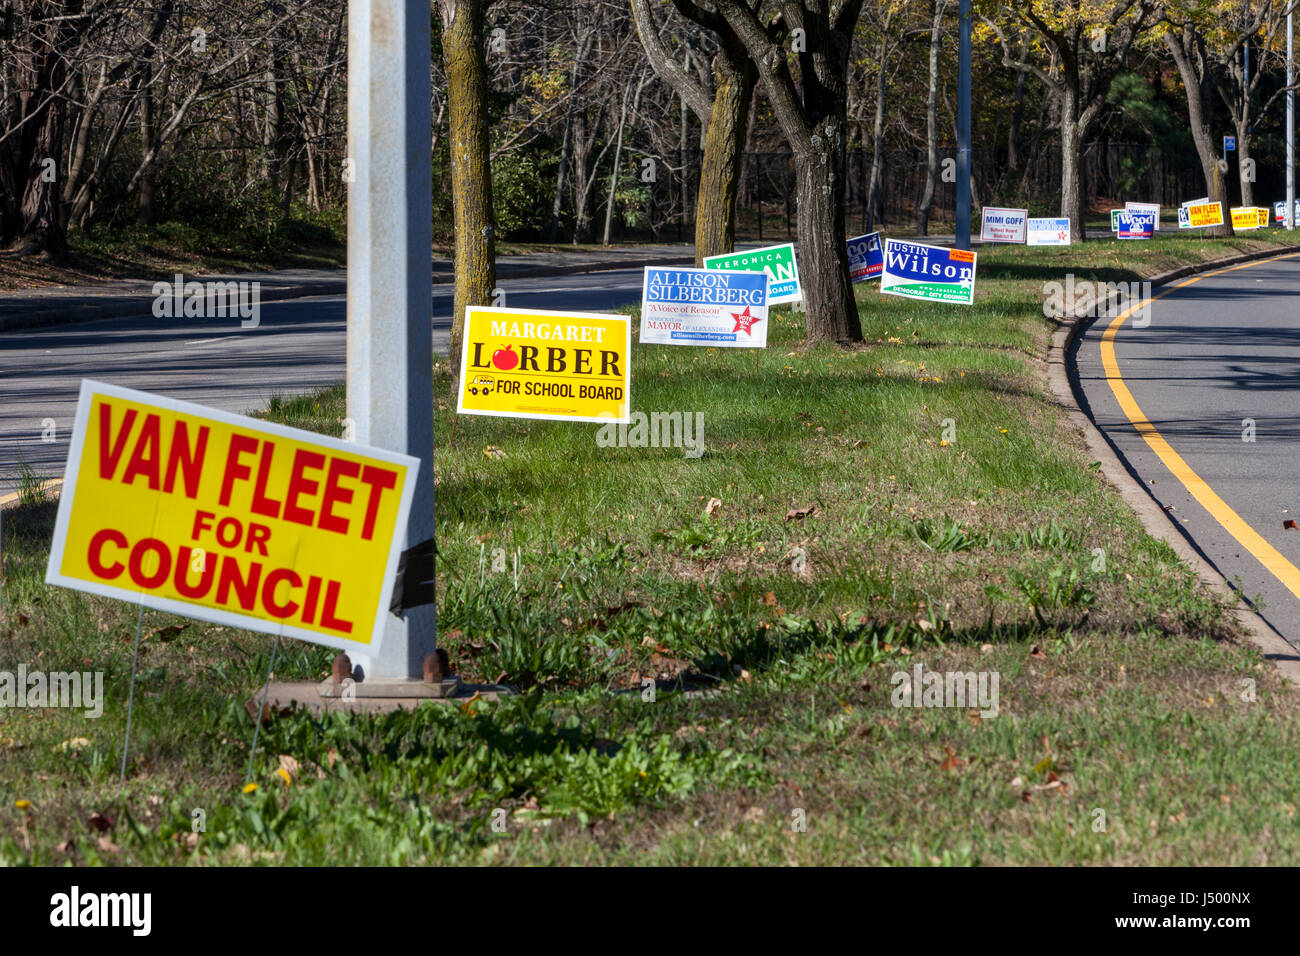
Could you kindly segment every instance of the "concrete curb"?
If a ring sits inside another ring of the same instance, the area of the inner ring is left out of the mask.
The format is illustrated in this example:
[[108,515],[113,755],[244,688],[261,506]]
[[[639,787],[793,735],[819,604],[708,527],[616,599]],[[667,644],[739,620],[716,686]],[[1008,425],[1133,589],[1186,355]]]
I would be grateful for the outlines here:
[[[1095,317],[1081,315],[1064,318],[1054,334],[1048,353],[1048,369],[1050,385],[1058,403],[1065,407],[1071,420],[1083,433],[1090,453],[1100,464],[1101,472],[1135,512],[1149,534],[1171,546],[1181,559],[1191,567],[1210,591],[1226,605],[1239,604],[1232,611],[1249,638],[1291,683],[1300,686],[1300,653],[1257,614],[1239,603],[1239,597],[1223,576],[1191,543],[1182,530],[1154,499],[1146,487],[1134,478],[1105,437],[1081,407],[1071,379],[1071,368],[1067,363],[1069,352],[1081,334],[1096,321]],[[1272,258],[1300,251],[1300,245],[1276,248],[1178,268],[1147,279],[1153,288],[1189,276],[1247,262]]]
[[[147,311],[151,293],[116,293],[102,302],[53,301],[57,303],[8,318],[0,316],[0,334],[19,330],[76,324],[104,319],[122,318]],[[546,266],[513,270],[498,278],[498,284],[515,280],[642,268],[646,266],[694,265],[694,256],[655,256],[626,263],[609,262],[585,263],[566,266]],[[346,294],[346,278],[318,281],[261,289],[260,302],[282,301],[313,296]],[[195,275],[187,277],[196,281],[254,280],[259,273],[239,276],[205,276]],[[444,286],[453,283],[454,274],[434,274],[432,281],[434,286]]]

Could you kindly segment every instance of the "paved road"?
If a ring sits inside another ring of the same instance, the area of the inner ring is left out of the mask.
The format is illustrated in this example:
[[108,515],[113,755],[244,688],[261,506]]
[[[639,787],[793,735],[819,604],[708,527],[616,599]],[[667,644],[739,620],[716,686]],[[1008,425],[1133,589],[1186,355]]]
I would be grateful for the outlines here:
[[[1200,551],[1231,583],[1238,579],[1245,598],[1263,597],[1262,616],[1289,642],[1300,647],[1300,531],[1284,529],[1284,520],[1300,520],[1300,258],[1255,263],[1175,287],[1152,305],[1149,326],[1137,328],[1127,319],[1113,337],[1114,363],[1122,382],[1108,376],[1102,356],[1108,318],[1097,319],[1080,339],[1073,355],[1087,410],[1130,469]],[[1142,437],[1131,418],[1146,419],[1155,430]],[[1243,441],[1245,419],[1254,420],[1254,442]],[[1126,412],[1115,391],[1133,397]]]
[[[264,407],[273,394],[296,394],[345,380],[345,300],[341,295],[262,303],[260,328],[242,332],[237,319],[155,319],[151,314],[0,334],[0,497],[14,489],[20,462],[25,461],[38,475],[62,476],[81,379],[92,378],[240,413]],[[528,308],[567,308],[593,312],[639,301],[643,276],[640,268],[588,274],[502,281],[508,304]],[[449,287],[433,287],[435,349],[446,351],[453,307]],[[57,441],[45,444],[41,439],[44,419],[54,419]]]

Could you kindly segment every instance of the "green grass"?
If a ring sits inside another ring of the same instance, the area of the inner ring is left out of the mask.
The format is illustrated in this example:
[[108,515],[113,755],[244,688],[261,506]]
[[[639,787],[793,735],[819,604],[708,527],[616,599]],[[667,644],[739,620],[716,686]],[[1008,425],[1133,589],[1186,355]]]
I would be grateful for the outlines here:
[[[561,863],[1296,863],[1300,849],[1291,781],[1298,767],[1296,699],[1166,545],[1151,538],[1102,479],[1045,387],[1042,358],[1052,325],[1041,316],[1041,283],[1064,273],[1059,249],[983,250],[975,305],[967,310],[882,299],[872,287],[858,290],[867,343],[852,349],[804,346],[798,313],[775,311],[766,352],[752,352],[634,347],[633,410],[704,413],[705,454],[689,459],[680,448],[600,448],[594,426],[465,417],[453,428],[446,364],[436,367],[440,640],[465,678],[513,683],[522,696],[376,719],[280,717],[263,731],[252,794],[241,793],[252,727],[242,706],[267,673],[270,639],[147,611],[127,786],[117,787],[136,608],[46,587],[41,580],[55,507],[33,502],[8,513],[0,610],[1,668],[103,669],[108,704],[97,722],[67,711],[0,711],[0,858],[10,862]],[[1075,276],[1115,281],[1256,245],[1257,239],[1214,243],[1175,236],[1145,243],[1094,243],[1072,250]],[[965,709],[892,707],[895,676],[919,663],[936,670],[997,671],[1001,713],[985,720]],[[337,434],[346,415],[341,387],[314,396],[274,399],[266,417]],[[277,678],[324,675],[331,652],[291,642],[276,661]],[[95,810],[115,818],[106,848],[85,823]],[[205,810],[207,832],[192,834],[193,809]]]

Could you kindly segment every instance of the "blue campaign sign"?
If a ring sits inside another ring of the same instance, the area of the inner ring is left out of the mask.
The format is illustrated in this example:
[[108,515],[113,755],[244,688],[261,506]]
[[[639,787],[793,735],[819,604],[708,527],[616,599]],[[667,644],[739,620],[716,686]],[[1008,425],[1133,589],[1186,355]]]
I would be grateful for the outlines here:
[[1155,225],[1155,213],[1127,211],[1121,213],[1118,217],[1118,224],[1117,239],[1151,239],[1153,234]]
[[847,247],[850,269],[851,281],[856,282],[879,278],[883,269],[884,262],[882,240],[879,231],[847,240]]
[[1236,140],[1235,136],[1224,136],[1224,152],[1235,151],[1236,147]]
[[640,340],[643,344],[699,345],[719,347],[765,348],[769,300],[769,275],[765,272],[678,268],[645,267],[644,276]]

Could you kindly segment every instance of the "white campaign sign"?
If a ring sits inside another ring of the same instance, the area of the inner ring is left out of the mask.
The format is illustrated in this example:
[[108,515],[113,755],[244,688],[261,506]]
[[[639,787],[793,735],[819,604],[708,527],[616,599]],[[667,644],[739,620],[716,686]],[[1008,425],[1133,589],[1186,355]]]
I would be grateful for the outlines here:
[[985,206],[983,210],[982,225],[980,239],[988,242],[1025,243],[1028,214],[1027,209],[1013,209]]

